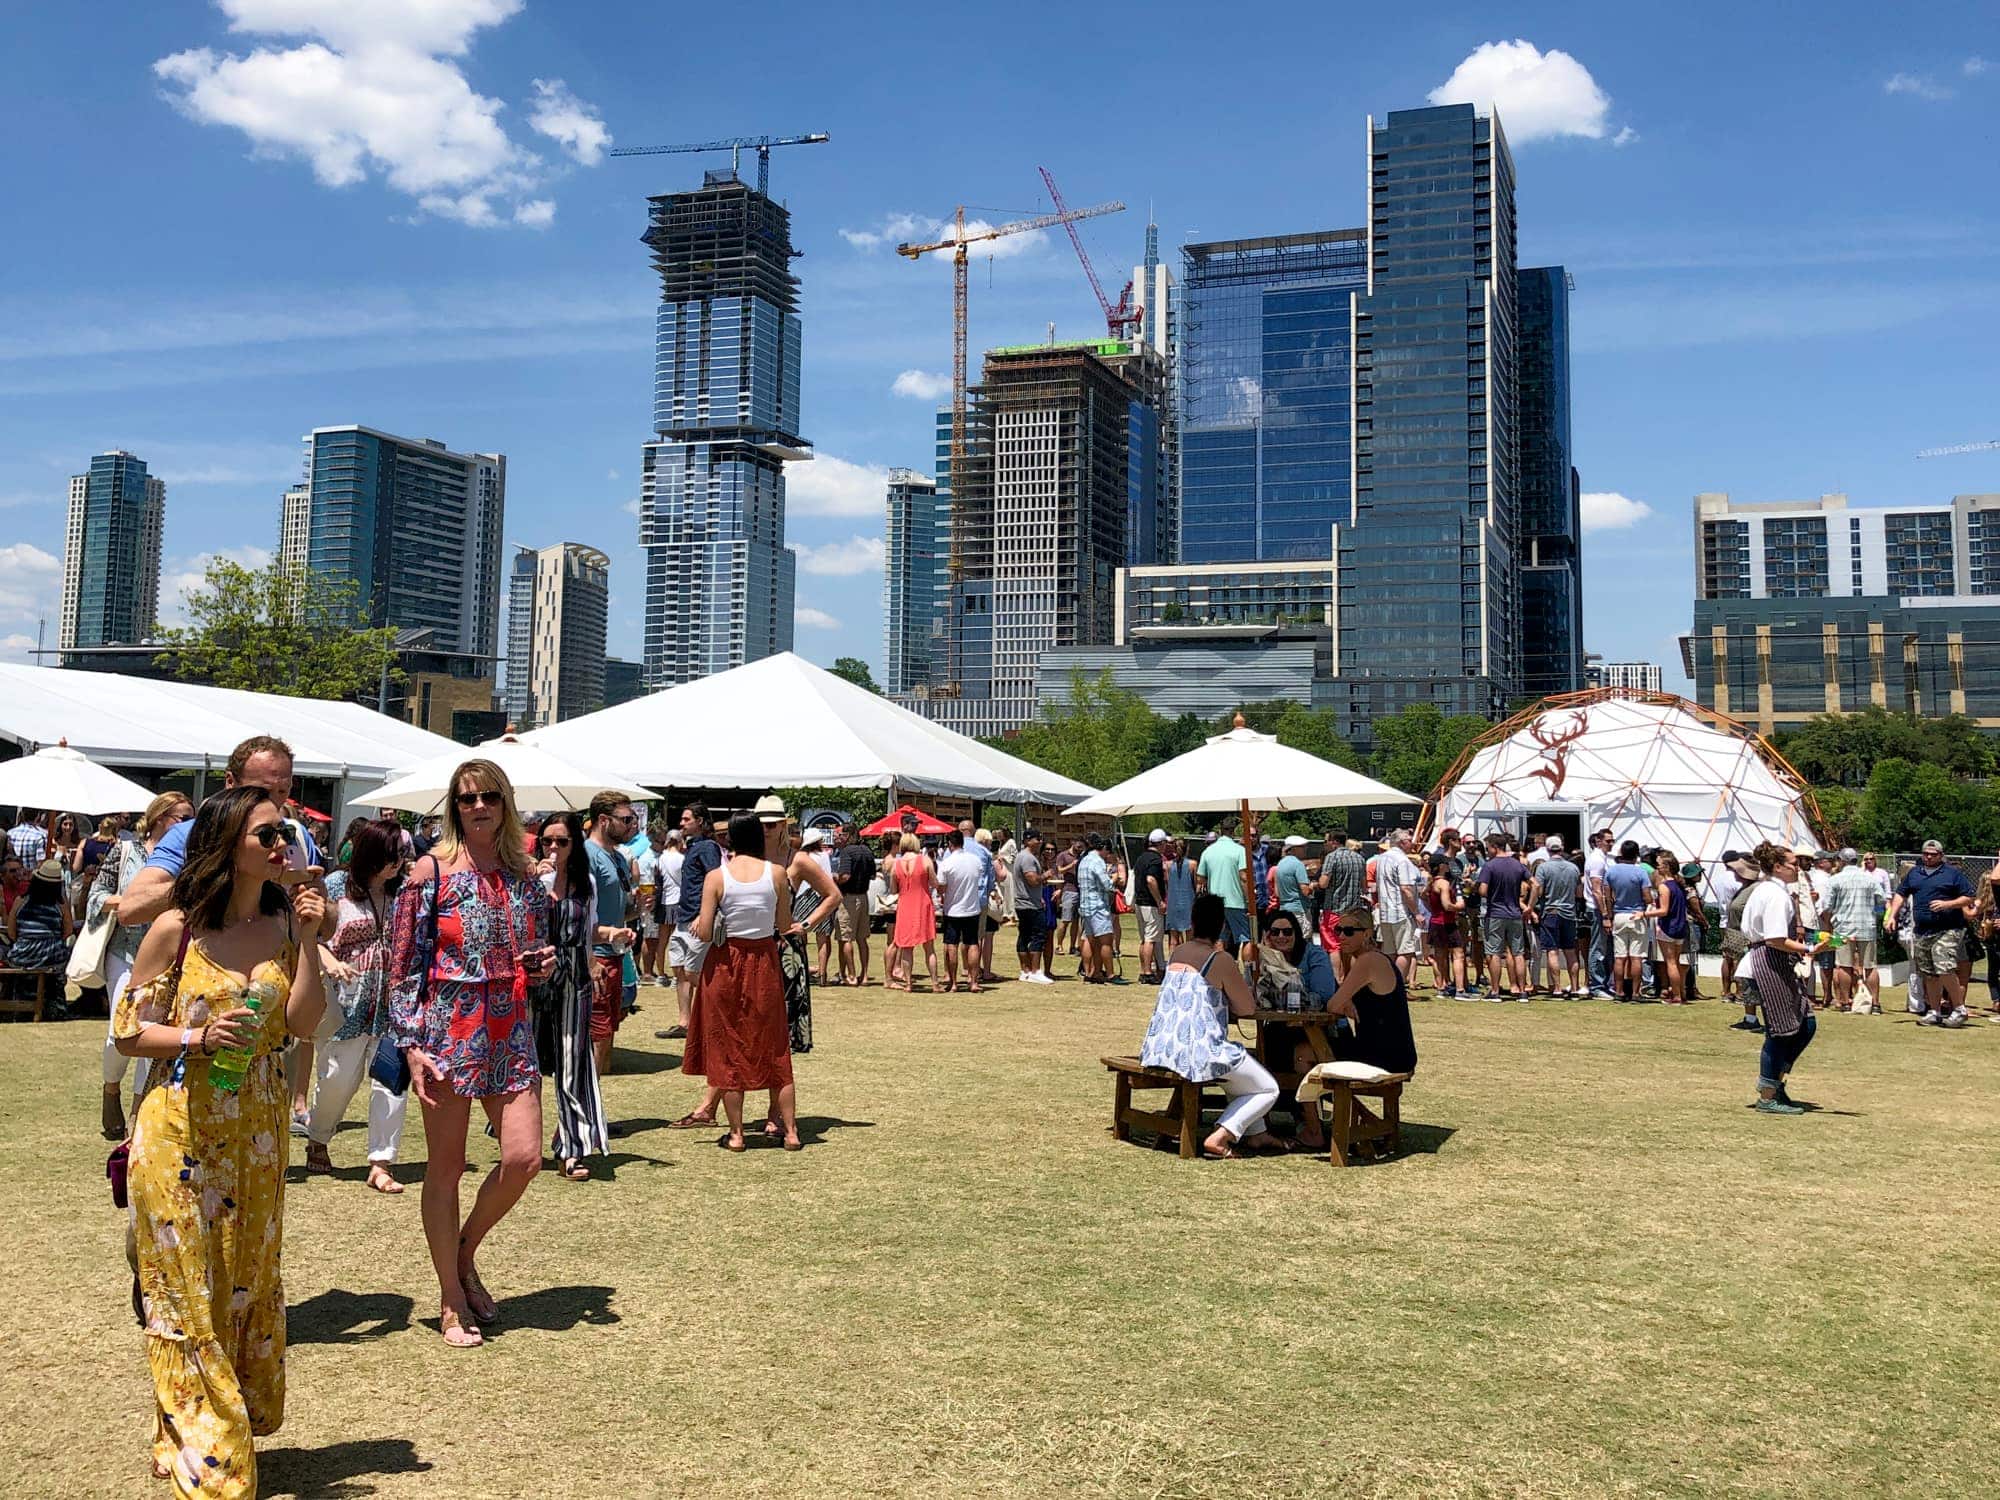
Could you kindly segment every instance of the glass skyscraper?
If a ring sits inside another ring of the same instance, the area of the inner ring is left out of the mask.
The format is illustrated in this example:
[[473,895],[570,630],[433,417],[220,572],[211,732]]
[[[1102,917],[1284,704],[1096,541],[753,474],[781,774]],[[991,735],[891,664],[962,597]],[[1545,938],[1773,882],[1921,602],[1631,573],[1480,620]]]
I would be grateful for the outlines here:
[[1179,558],[1188,563],[1331,559],[1333,526],[1348,519],[1351,500],[1351,305],[1368,280],[1366,230],[1346,229],[1185,246],[1177,312],[1179,428]]
[[785,545],[785,461],[812,457],[799,419],[801,336],[787,210],[726,172],[709,172],[700,191],[652,197],[647,243],[662,284],[656,334],[654,441],[645,446],[642,469],[640,540],[647,557],[644,663],[648,685],[657,689],[697,679],[792,648],[796,557]]
[[1520,481],[1522,618],[1522,695],[1536,697],[1577,690],[1584,685],[1580,533],[1580,483],[1574,463],[1570,423],[1569,330],[1569,277],[1561,267],[1523,269],[1518,273]]
[[140,458],[121,449],[92,457],[89,473],[71,476],[58,644],[62,650],[141,642],[153,633],[157,620],[165,487]]
[[407,439],[358,425],[318,428],[307,436],[304,505],[289,495],[280,537],[280,561],[355,583],[362,612],[371,625],[430,630],[437,649],[497,659],[501,585],[500,539],[504,522],[505,456],[456,453],[436,439]]
[[892,469],[887,485],[883,601],[884,629],[884,692],[907,693],[930,680],[933,648],[941,642],[940,624],[946,601],[948,529],[941,523],[937,483],[908,469]]

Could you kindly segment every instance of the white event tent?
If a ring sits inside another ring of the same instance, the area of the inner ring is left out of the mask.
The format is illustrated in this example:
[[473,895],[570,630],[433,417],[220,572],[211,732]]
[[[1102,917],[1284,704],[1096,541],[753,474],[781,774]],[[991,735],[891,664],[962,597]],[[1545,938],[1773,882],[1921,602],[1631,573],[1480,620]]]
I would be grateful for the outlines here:
[[1497,728],[1471,750],[1439,785],[1433,827],[1475,828],[1475,813],[1570,808],[1585,814],[1590,827],[1610,826],[1618,837],[1708,862],[1730,849],[1748,850],[1765,839],[1789,847],[1818,843],[1811,805],[1802,782],[1749,729],[1677,696],[1607,688],[1546,700]]
[[317,700],[88,671],[0,664],[0,738],[16,742],[26,754],[62,741],[100,765],[206,773],[217,786],[234,745],[256,734],[276,735],[294,748],[296,776],[336,778],[334,805],[340,807],[386,780],[393,771],[455,749],[452,741],[354,703]]
[[892,805],[897,792],[918,792],[996,802],[1066,806],[1092,794],[1093,789],[954,732],[788,652],[524,734],[521,740],[655,787],[755,789],[786,786],[884,788]]

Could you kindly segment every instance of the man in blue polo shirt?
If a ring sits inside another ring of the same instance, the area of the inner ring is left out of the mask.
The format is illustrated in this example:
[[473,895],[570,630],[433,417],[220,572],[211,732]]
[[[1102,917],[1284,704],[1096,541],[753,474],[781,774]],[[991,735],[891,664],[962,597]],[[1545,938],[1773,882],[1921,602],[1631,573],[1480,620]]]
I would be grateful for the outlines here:
[[1964,873],[1944,861],[1942,844],[1933,838],[1922,845],[1921,863],[1905,874],[1890,903],[1886,923],[1892,930],[1905,901],[1912,903],[1915,933],[1914,970],[1922,977],[1925,1005],[1918,1024],[1956,1029],[1967,1024],[1961,968],[1968,914],[1975,906],[1976,896]]

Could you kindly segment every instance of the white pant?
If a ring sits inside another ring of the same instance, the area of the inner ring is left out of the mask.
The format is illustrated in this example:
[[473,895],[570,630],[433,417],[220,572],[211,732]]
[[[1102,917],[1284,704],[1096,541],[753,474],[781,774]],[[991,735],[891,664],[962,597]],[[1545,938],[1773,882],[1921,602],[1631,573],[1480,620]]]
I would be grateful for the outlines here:
[[[329,1144],[372,1060],[379,1040],[370,1034],[336,1041],[317,1042],[315,1056],[317,1086],[310,1114],[308,1138],[319,1145]],[[395,1163],[406,1112],[407,1095],[396,1095],[371,1078],[368,1117],[368,1158],[371,1163]]]
[[1242,1062],[1219,1080],[1229,1101],[1217,1124],[1235,1139],[1264,1132],[1266,1126],[1266,1116],[1280,1095],[1276,1079],[1255,1059],[1246,1055]]
[[[127,1064],[134,1060],[117,1051],[112,1028],[115,1024],[118,1004],[128,983],[132,963],[114,952],[107,952],[106,965],[108,1008],[110,1015],[102,1060],[103,1082],[108,1086],[122,1084]],[[138,1059],[138,1070],[135,1076],[135,1095],[144,1090],[149,1063],[147,1059]]]

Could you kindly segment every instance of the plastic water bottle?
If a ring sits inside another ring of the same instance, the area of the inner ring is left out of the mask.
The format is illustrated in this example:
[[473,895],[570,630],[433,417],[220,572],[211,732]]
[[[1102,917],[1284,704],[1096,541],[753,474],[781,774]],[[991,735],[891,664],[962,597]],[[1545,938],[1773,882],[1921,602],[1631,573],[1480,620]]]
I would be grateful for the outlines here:
[[241,998],[241,1005],[255,1013],[256,1020],[249,1040],[243,1047],[219,1050],[209,1061],[209,1077],[211,1086],[222,1091],[233,1092],[240,1088],[255,1052],[258,1031],[261,1027],[264,1012],[277,998],[276,987],[266,981],[259,981],[250,985]]

